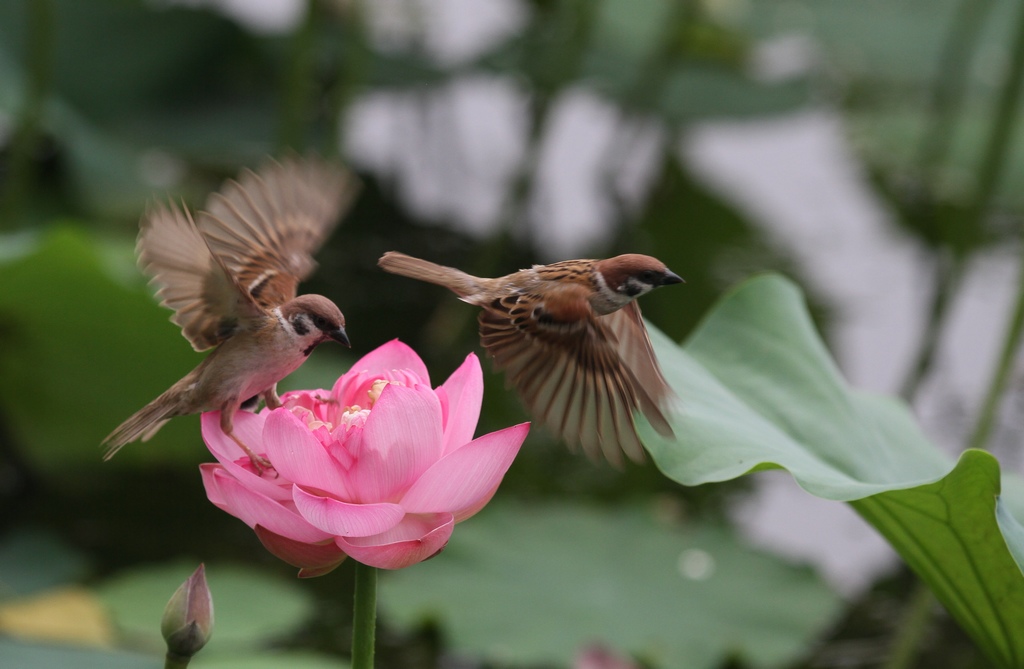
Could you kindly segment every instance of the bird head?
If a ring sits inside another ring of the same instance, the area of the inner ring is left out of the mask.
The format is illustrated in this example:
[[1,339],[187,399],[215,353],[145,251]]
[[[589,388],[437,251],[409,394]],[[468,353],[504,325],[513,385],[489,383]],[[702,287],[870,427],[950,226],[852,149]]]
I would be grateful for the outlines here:
[[328,339],[332,339],[346,346],[351,346],[345,329],[345,319],[339,308],[331,301],[323,296],[309,294],[296,297],[281,307],[281,314],[305,348],[303,352],[307,356],[320,343]]
[[595,264],[595,269],[601,277],[606,287],[617,295],[631,300],[660,286],[680,283],[684,280],[668,269],[665,264],[653,257],[639,254],[626,254],[599,261]]

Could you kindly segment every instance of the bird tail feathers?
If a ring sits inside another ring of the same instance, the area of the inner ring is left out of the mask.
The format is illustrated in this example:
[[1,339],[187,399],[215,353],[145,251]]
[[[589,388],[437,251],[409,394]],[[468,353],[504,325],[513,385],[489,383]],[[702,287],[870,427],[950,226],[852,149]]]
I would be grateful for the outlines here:
[[481,288],[479,279],[458,269],[444,266],[397,252],[392,251],[384,254],[378,262],[379,266],[387,272],[435,284],[448,288],[461,297],[478,292]]
[[103,457],[105,461],[110,459],[125,445],[138,440],[147,441],[175,414],[173,406],[163,400],[161,396],[141,409],[126,420],[104,439],[103,444],[106,448]]

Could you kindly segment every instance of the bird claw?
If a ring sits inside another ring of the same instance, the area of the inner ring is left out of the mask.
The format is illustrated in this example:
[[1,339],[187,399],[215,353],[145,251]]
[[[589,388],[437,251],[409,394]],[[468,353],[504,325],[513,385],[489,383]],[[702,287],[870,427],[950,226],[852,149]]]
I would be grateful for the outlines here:
[[250,461],[258,476],[262,477],[265,471],[270,470],[273,474],[273,478],[277,478],[279,475],[269,460],[250,451],[249,454]]
[[262,393],[265,405],[268,409],[273,410],[279,408],[283,405],[281,400],[276,391],[276,383],[275,386]]
[[225,431],[228,436],[245,452],[249,459],[258,476],[262,477],[266,470],[270,470],[274,472],[273,478],[277,478],[278,474],[270,461],[265,457],[259,455],[254,452],[232,432]]

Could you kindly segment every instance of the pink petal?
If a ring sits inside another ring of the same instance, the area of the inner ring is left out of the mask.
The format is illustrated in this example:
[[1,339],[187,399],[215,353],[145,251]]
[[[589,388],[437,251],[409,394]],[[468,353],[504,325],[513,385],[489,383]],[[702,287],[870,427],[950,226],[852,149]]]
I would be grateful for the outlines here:
[[302,408],[311,413],[317,420],[333,423],[337,412],[336,404],[331,401],[331,392],[320,388],[319,390],[294,390],[282,394],[280,398],[283,406],[294,413],[296,408]]
[[429,385],[429,375],[425,365],[411,348],[397,340],[392,340],[371,352],[355,363],[350,370],[337,381],[332,390],[332,395],[339,408],[356,405],[367,409],[370,401],[367,393],[375,380],[382,379],[399,383],[408,387],[415,387],[419,385]]
[[474,506],[497,487],[517,454],[529,431],[528,422],[484,435],[442,458],[427,470],[410,488],[401,500],[402,507],[409,513],[430,513],[449,512],[454,514]]
[[295,510],[285,507],[281,503],[247,487],[231,476],[227,470],[219,465],[208,463],[200,466],[201,473],[208,497],[217,507],[238,518],[252,528],[259,524],[271,531],[296,541],[314,543],[330,539],[332,535],[316,528],[304,520]]
[[[324,398],[330,398],[329,391],[322,389],[317,390],[294,390],[286,392],[280,396],[281,403],[291,408],[298,406],[305,408],[315,413],[320,410],[325,403]],[[322,420],[323,416],[317,416]]]
[[[273,471],[265,471],[262,477],[255,472],[248,457],[234,441],[220,429],[220,411],[204,412],[201,417],[201,434],[212,455],[236,478],[246,482],[247,486],[274,499],[290,499],[290,490],[282,490],[281,482],[277,480],[277,473]],[[256,414],[244,411],[238,411],[233,418],[234,433],[251,449],[258,454],[264,453],[263,440],[263,430],[267,411]]]
[[[333,406],[338,410],[346,407],[357,406],[364,408],[370,408],[373,402],[370,396],[370,392],[375,382],[381,380],[412,388],[423,386],[429,387],[429,381],[426,382],[412,370],[401,369],[379,372],[364,371],[353,373],[348,373],[341,377],[332,390],[331,396],[334,401]],[[337,422],[336,416],[330,422]]]
[[225,498],[219,487],[215,477],[216,472],[223,469],[221,465],[212,463],[205,463],[200,465],[200,471],[206,493],[210,502],[223,510],[226,504]]
[[436,390],[442,405],[444,425],[443,445],[444,453],[449,453],[471,441],[479,419],[483,395],[483,376],[479,360],[476,355],[471,353],[460,367]]
[[465,507],[454,513],[456,524],[460,523],[475,515],[487,505],[497,491],[499,486],[495,486],[492,490],[484,494],[475,504]]
[[400,522],[405,514],[403,508],[396,504],[385,503],[367,504],[352,504],[329,498],[318,496],[296,487],[293,491],[293,497],[298,513],[312,525],[327,533],[337,536],[361,537],[378,534],[392,528]]
[[440,403],[433,391],[424,387],[414,389],[389,384],[383,390],[376,404],[369,414],[363,427],[361,452],[355,455],[357,460],[348,473],[354,501],[371,502],[392,499],[399,494],[440,457],[442,432]]
[[301,568],[297,574],[298,578],[304,579],[316,577],[324,575],[334,570],[340,563],[321,567]]
[[[220,411],[211,411],[202,413],[201,420],[202,436],[212,454],[219,460],[223,459],[232,461],[248,457],[235,441],[222,431],[220,424]],[[260,452],[262,448],[262,431],[265,414],[256,414],[246,411],[238,411],[233,418],[234,434],[256,452]]]
[[347,556],[332,540],[325,543],[314,544],[295,541],[272,532],[257,524],[253,529],[261,542],[269,552],[283,561],[293,566],[300,568],[299,576],[305,578],[326,574],[338,566]]
[[447,543],[454,527],[454,518],[449,514],[433,514],[426,516],[417,516],[407,515],[399,525],[383,534],[364,538],[337,538],[336,542],[341,549],[354,559],[366,565],[384,569],[398,569],[407,567],[432,557],[442,550]]
[[317,438],[313,436],[305,424],[289,410],[281,408],[268,413],[264,430],[264,439],[267,455],[275,469],[282,477],[295,484],[318,489],[333,494],[344,495],[345,469],[332,457]]
[[429,384],[429,374],[425,364],[415,352],[407,345],[396,339],[388,342],[367,354],[351,366],[350,371],[346,375],[361,372],[368,372],[373,375],[385,374],[394,370],[408,370],[420,378],[422,383]]

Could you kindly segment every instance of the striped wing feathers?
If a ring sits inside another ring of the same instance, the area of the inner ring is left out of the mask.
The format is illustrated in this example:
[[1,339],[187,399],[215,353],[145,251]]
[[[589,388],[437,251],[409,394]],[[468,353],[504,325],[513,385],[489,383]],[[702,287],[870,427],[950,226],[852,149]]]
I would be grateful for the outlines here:
[[[603,456],[613,464],[621,465],[623,452],[634,461],[643,461],[644,452],[634,426],[633,411],[642,410],[656,423],[667,424],[659,408],[659,398],[668,390],[659,372],[635,303],[609,315],[597,317],[590,309],[584,286],[570,284],[555,297],[546,292],[547,299],[525,293],[509,295],[484,306],[479,318],[481,342],[493,359],[496,368],[506,373],[509,384],[516,388],[531,414],[571,445],[580,444],[589,457]],[[665,389],[644,387],[652,379],[660,382]],[[630,368],[628,362],[639,363],[640,373]],[[639,354],[630,350],[639,344]]]
[[358,189],[355,179],[342,167],[314,159],[289,159],[282,162],[269,161],[257,172],[246,170],[237,181],[228,181],[221,190],[208,198],[205,209],[195,217],[173,204],[155,204],[142,220],[138,249],[141,268],[153,277],[162,304],[176,311],[172,318],[197,351],[216,346],[249,320],[263,317],[264,312],[296,297],[298,283],[310,275],[316,265],[312,256],[336,225],[343,209],[349,205]]
[[260,309],[236,283],[222,262],[212,253],[190,214],[184,209],[171,202],[167,204],[157,203],[149,208],[142,221],[137,250],[141,269],[152,277],[151,283],[158,287],[156,293],[162,305],[175,311],[170,320],[178,325],[195,350],[202,351],[211,348],[234,332],[240,322],[258,316]]
[[339,166],[313,159],[289,159],[280,163],[268,161],[258,173],[246,169],[237,181],[228,181],[220,192],[211,195],[204,210],[197,217],[197,225],[215,255],[219,257],[237,281],[263,308],[273,308],[295,297],[299,283],[310,275],[316,266],[313,256],[337,224],[343,208],[347,208],[358,190],[357,182],[350,173]]

